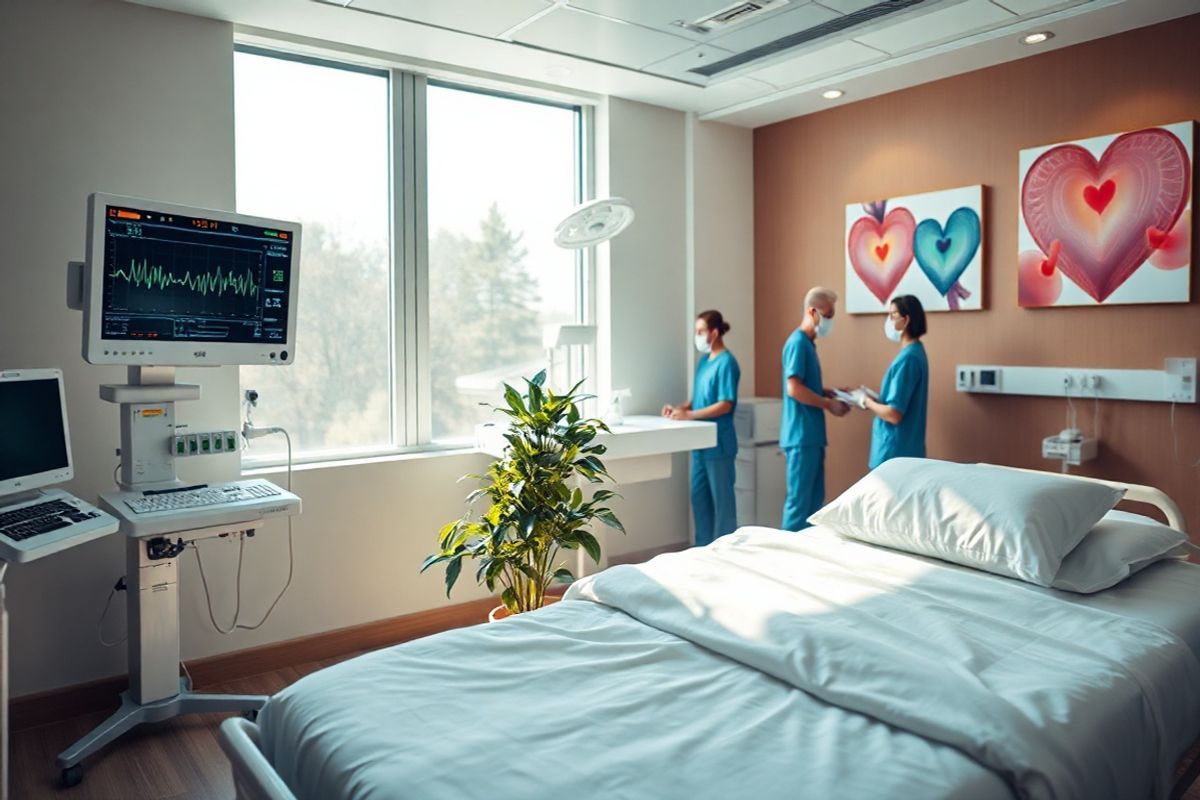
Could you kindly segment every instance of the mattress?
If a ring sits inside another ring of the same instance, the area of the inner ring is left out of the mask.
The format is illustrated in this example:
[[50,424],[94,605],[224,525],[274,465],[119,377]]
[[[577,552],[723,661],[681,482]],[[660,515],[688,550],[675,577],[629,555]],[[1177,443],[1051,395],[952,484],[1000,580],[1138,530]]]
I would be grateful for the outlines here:
[[[1195,600],[1200,568],[1176,562],[1157,565],[1099,596],[1075,596],[852,542],[819,531],[805,537],[769,532],[738,533],[717,546],[659,558],[642,568],[616,568],[577,584],[566,602],[506,621],[453,631],[362,656],[306,677],[272,698],[260,715],[263,753],[299,798],[489,798],[522,798],[563,793],[582,798],[879,798],[1099,797],[1096,787],[1138,786],[1139,797],[1164,794],[1164,774],[1197,735],[1198,701],[1177,689],[1200,678],[1200,617]],[[1006,616],[1057,617],[1056,623],[1030,634],[982,612],[999,606]],[[1044,677],[1061,656],[1069,681],[1059,688]],[[924,630],[905,630],[894,615],[907,602],[913,606],[901,619],[923,620]],[[804,648],[816,620],[825,626],[825,644]],[[1012,710],[1033,702],[1033,724]],[[1085,637],[1097,641],[1096,651],[1071,644]]]

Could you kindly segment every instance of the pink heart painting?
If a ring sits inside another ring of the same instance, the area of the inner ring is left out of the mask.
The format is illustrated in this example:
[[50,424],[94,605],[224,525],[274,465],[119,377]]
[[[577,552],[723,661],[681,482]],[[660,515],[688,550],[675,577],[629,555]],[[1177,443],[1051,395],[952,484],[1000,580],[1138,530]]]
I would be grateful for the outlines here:
[[855,272],[866,287],[881,303],[887,303],[913,260],[913,239],[916,223],[912,213],[906,208],[894,208],[884,216],[882,222],[871,216],[864,216],[854,222],[849,231],[847,242],[849,260]]
[[1190,153],[1178,136],[1160,127],[1119,135],[1098,159],[1088,150],[1074,143],[1052,147],[1037,157],[1024,176],[1021,192],[1021,209],[1027,231],[1044,254],[1057,247],[1057,268],[1097,303],[1103,303],[1147,261],[1188,205],[1190,186]]

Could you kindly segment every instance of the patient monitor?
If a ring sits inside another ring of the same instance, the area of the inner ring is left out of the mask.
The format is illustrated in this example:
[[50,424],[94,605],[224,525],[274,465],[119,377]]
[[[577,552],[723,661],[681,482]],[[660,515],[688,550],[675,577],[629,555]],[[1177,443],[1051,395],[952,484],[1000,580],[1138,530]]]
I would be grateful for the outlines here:
[[[180,678],[178,557],[199,539],[251,535],[264,519],[299,514],[300,498],[266,480],[244,480],[214,485],[185,486],[176,476],[175,461],[180,438],[175,416],[175,402],[200,399],[200,386],[175,383],[177,366],[288,365],[294,360],[301,225],[297,223],[107,194],[94,194],[88,198],[86,261],[68,264],[68,305],[83,312],[83,358],[90,363],[127,365],[127,384],[100,385],[100,399],[120,405],[120,489],[100,494],[99,506],[116,517],[125,536],[130,687],[112,716],[57,757],[66,786],[81,780],[81,761],[134,726],[187,713],[233,711],[253,715],[267,698],[255,695],[222,695],[194,692],[188,680]],[[191,451],[227,452],[237,444],[234,431],[186,435],[219,447]]]
[[294,353],[300,224],[104,194],[92,194],[88,201],[87,258],[82,276],[83,358],[93,364],[188,366],[292,363]]

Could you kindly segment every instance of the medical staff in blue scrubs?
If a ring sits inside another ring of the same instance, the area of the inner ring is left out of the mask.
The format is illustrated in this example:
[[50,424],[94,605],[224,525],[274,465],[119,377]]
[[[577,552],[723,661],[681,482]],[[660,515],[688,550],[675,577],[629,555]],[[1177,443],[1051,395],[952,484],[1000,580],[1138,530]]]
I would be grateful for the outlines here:
[[737,451],[737,439],[733,424],[733,414],[736,407],[740,377],[740,368],[734,356],[725,346],[723,337],[731,328],[719,311],[709,310],[698,315],[695,326],[695,347],[702,355],[696,366],[692,401],[678,406],[666,405],[662,414],[674,419],[715,421],[717,430],[716,447],[693,451],[691,463],[691,497],[695,526],[695,545],[700,546],[709,544],[717,537],[733,532],[737,526],[735,499],[735,462]]
[[844,417],[850,407],[832,397],[832,390],[824,389],[815,340],[829,336],[832,330],[837,294],[831,290],[816,286],[807,293],[804,304],[804,320],[785,342],[782,358],[784,391],[780,438],[780,445],[786,455],[787,473],[787,495],[783,510],[781,526],[784,530],[797,531],[809,527],[808,517],[820,509],[824,501],[824,462],[826,443],[825,412]]
[[929,368],[925,348],[920,340],[927,330],[926,315],[918,297],[907,295],[892,299],[889,314],[884,323],[884,332],[888,339],[900,343],[902,348],[885,373],[877,401],[862,394],[859,405],[874,414],[869,462],[871,469],[894,457],[926,457],[925,443],[929,384]]

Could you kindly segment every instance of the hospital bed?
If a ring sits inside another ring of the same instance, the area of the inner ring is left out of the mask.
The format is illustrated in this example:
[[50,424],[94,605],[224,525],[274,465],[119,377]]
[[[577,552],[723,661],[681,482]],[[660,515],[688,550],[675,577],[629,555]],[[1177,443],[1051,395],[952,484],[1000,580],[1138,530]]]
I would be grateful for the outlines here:
[[[845,538],[818,527],[802,536],[764,529],[743,529],[704,548],[659,557],[640,567],[618,567],[579,582],[562,603],[497,623],[456,630],[367,654],[307,676],[270,699],[255,722],[231,717],[219,729],[241,800],[384,798],[517,798],[567,796],[590,798],[852,798],[1177,797],[1194,775],[1174,783],[1175,767],[1200,734],[1200,567],[1176,560],[1158,562],[1108,590],[1088,595],[1058,591]],[[1155,505],[1182,531],[1179,509],[1161,490],[1123,484],[1126,500]]]

